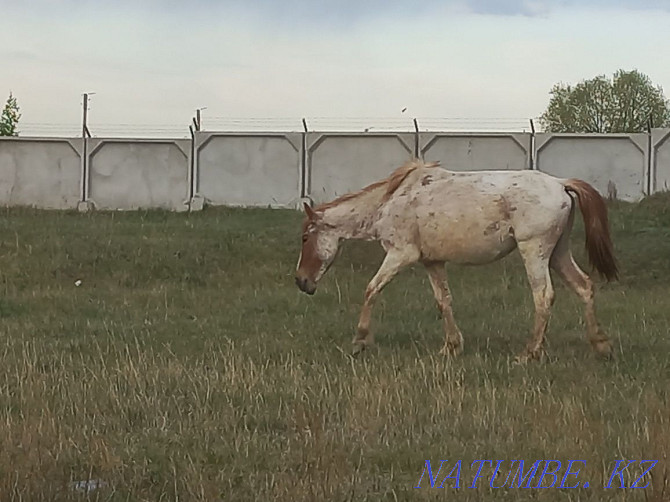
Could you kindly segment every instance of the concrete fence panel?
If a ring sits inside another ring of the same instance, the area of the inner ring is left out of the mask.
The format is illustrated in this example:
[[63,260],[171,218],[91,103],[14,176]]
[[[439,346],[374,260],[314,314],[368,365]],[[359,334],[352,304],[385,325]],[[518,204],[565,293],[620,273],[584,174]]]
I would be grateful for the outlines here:
[[536,135],[536,169],[563,178],[578,178],[589,182],[603,195],[627,201],[638,201],[643,197],[646,190],[648,163],[648,134],[557,134],[541,133]]
[[248,134],[200,132],[196,134],[195,157],[195,191],[211,205],[290,207],[297,207],[300,197],[302,142],[302,133],[270,133]]
[[512,134],[502,133],[479,134],[475,133],[420,133],[420,140],[422,157],[427,161],[439,161],[445,169],[457,171],[531,169],[531,133],[516,133]]
[[362,188],[389,175],[392,171],[412,158],[414,149],[414,135],[406,133],[399,134],[389,133],[364,133],[360,134],[344,133],[308,133],[306,139],[306,160],[307,170],[306,175],[307,193],[316,204],[329,201],[339,196]]
[[159,209],[188,210],[189,184],[189,162],[190,142],[186,140],[168,140],[100,139],[89,139],[88,151],[89,159],[89,198],[98,209]]
[[0,138],[0,204],[7,206],[30,206],[45,209],[73,209],[77,207],[81,194],[83,139],[31,138]]
[[654,129],[652,132],[653,169],[652,182],[652,193],[670,190],[670,128],[668,129]]
[[47,209],[74,209],[82,200],[91,201],[98,209],[125,209],[158,208],[176,210],[201,207],[202,201],[215,205],[245,206],[298,207],[302,196],[309,196],[316,203],[326,202],[382,179],[414,156],[415,149],[427,161],[438,160],[448,170],[537,169],[562,178],[579,178],[593,184],[603,195],[636,202],[646,194],[670,189],[670,129],[654,129],[651,134],[536,134],[534,144],[529,133],[499,133],[423,132],[419,134],[383,132],[370,133],[320,132],[299,133],[267,132],[262,133],[196,132],[193,141],[178,139],[116,139],[90,138],[86,143],[80,138],[0,138],[0,206],[31,206]]

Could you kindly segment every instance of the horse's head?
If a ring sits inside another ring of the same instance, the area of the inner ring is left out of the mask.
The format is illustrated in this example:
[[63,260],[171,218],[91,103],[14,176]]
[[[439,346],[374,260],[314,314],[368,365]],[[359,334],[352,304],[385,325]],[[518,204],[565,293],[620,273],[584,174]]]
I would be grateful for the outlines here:
[[300,290],[311,295],[315,293],[318,282],[332,264],[337,254],[340,239],[335,227],[323,221],[323,213],[312,209],[309,205],[304,204],[306,216],[302,226],[302,247],[297,267],[295,281]]

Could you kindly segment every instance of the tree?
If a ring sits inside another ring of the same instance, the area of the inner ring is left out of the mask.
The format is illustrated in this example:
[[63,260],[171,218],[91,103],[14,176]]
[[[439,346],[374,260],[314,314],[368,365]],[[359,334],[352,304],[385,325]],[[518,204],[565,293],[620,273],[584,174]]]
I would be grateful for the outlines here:
[[549,105],[539,121],[547,132],[624,133],[645,132],[648,126],[657,127],[670,127],[670,101],[666,99],[660,86],[654,86],[650,78],[636,70],[630,71],[618,70],[611,80],[601,74],[590,80],[584,80],[574,86],[561,84],[555,85],[550,92],[552,96]]
[[21,117],[20,110],[15,97],[14,97],[10,91],[9,97],[7,101],[0,117],[0,136],[18,136],[17,126],[18,122]]

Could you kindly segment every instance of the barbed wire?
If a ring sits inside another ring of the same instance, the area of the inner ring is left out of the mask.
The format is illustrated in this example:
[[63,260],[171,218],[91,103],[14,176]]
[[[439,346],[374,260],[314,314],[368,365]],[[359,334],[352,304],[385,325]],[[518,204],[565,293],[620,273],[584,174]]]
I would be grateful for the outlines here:
[[[414,132],[415,126],[412,117],[339,117],[309,116],[304,118],[309,131],[339,131],[346,132],[401,131]],[[451,130],[460,131],[508,131],[512,132],[527,131],[531,129],[529,118],[510,118],[430,117],[424,118],[418,117],[417,122],[420,131],[447,131]],[[264,130],[281,128],[282,130],[303,131],[303,118],[260,118],[205,116],[202,119],[204,130],[220,130],[230,131],[241,130]]]
[[[284,117],[231,117],[202,115],[202,130],[212,132],[304,132],[303,119],[309,132],[415,132],[414,117],[334,117],[330,116]],[[531,132],[531,118],[480,117],[416,117],[419,132]],[[186,138],[190,136],[189,125],[126,123],[89,123],[89,130],[93,137],[157,137]],[[61,136],[76,137],[81,136],[82,129],[81,125],[67,122],[27,122],[17,124],[21,136]],[[537,131],[541,130],[539,119],[534,116],[533,121]]]
[[[162,124],[154,124],[104,123],[102,124],[89,124],[89,130],[93,137],[141,137],[150,138],[154,137],[185,138],[190,136],[188,126],[178,126]],[[80,137],[82,133],[82,126],[70,123],[20,122],[18,128],[20,136],[43,136],[50,137],[55,136]]]

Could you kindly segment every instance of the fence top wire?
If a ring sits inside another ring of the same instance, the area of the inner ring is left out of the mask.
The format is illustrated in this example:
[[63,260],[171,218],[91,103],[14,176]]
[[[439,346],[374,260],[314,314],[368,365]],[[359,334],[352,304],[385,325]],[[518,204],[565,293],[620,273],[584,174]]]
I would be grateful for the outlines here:
[[[415,126],[412,117],[340,117],[308,116],[304,118],[309,131],[322,132],[338,131],[345,132],[414,132]],[[440,131],[498,131],[521,132],[530,131],[530,120],[526,118],[472,118],[418,117],[417,122],[419,130],[423,132]],[[202,116],[202,130],[220,131],[263,131],[276,130],[284,132],[303,130],[303,118],[256,118],[209,116]]]
[[[189,138],[188,125],[180,126],[161,124],[128,124],[116,123],[114,124],[89,124],[88,129],[93,137],[151,138]],[[69,123],[54,123],[20,122],[18,126],[19,136],[67,137],[80,137],[82,133],[82,125]]]
[[[319,132],[415,132],[414,118],[409,116],[397,117],[329,117],[325,116],[289,117],[237,117],[211,116],[203,114],[201,126],[202,131],[218,132],[300,132],[304,130],[303,119],[306,123],[308,131]],[[416,117],[419,132],[531,132],[530,118],[482,118],[460,117]],[[89,123],[89,131],[93,137],[162,138],[189,138],[189,124],[179,125],[161,123],[157,124],[127,123]],[[73,123],[23,122],[18,127],[20,136],[29,136],[80,137],[82,132],[82,125]],[[536,130],[540,131],[538,118],[534,118]]]

